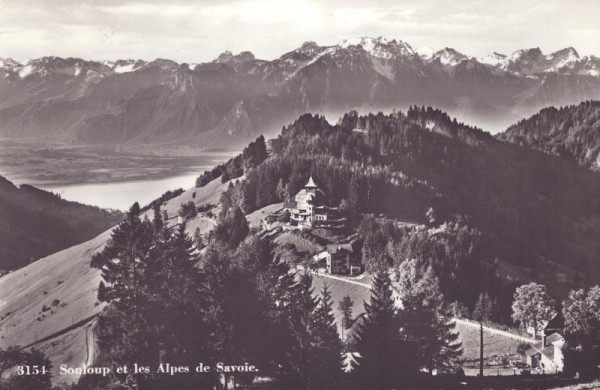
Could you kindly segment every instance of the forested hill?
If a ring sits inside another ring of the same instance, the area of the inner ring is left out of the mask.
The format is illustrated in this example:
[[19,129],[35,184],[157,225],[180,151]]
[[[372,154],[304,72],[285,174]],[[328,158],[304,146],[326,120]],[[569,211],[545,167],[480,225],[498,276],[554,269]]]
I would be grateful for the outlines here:
[[283,130],[279,137],[271,141],[269,157],[255,168],[240,156],[224,165],[230,178],[246,173],[246,179],[223,196],[224,206],[235,203],[246,213],[294,194],[306,183],[309,173],[324,190],[331,205],[344,204],[359,213],[382,213],[394,218],[424,222],[427,210],[432,207],[439,222],[453,220],[457,214],[464,216],[490,239],[488,259],[527,267],[534,272],[561,273],[564,267],[591,277],[599,272],[600,249],[596,243],[600,228],[600,177],[595,173],[559,158],[498,140],[483,131],[458,123],[439,110],[413,107],[406,113],[381,114],[361,116],[354,112],[344,115],[336,125],[329,124],[322,116],[304,115]]
[[598,170],[600,169],[600,101],[587,101],[578,105],[574,105],[558,108],[552,107],[546,108],[530,118],[522,120],[497,137],[503,140],[541,150],[545,152],[575,160],[583,166]]
[[115,211],[109,211],[98,208],[64,200],[52,193],[27,185],[16,186],[0,175],[0,269],[7,270],[19,268],[35,260],[68,247],[90,239],[119,222],[122,218],[122,213]]

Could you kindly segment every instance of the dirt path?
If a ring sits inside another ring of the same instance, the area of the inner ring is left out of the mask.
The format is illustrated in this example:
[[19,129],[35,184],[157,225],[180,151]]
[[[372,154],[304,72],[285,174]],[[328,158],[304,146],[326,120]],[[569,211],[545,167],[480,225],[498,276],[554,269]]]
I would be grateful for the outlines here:
[[87,323],[96,321],[97,314],[95,314],[82,320],[72,325],[66,327],[57,332],[51,334],[35,341],[35,342],[19,347],[19,349],[25,349],[47,341],[63,335],[75,329],[79,328],[83,326]]
[[[502,330],[500,329],[494,328],[484,325],[483,329],[490,333],[501,336],[509,338],[523,342],[532,344],[536,341],[531,338],[524,336],[518,335],[511,332]],[[452,319],[456,322],[471,328],[479,329],[479,323],[473,321],[457,318]]]
[[85,365],[89,367],[93,365],[95,360],[96,354],[96,341],[95,336],[94,329],[97,323],[97,318],[95,318],[87,325],[86,334],[86,349],[87,349]]
[[341,281],[346,283],[351,284],[357,285],[371,290],[372,286],[368,284],[360,282],[345,278],[339,277],[326,273],[319,273],[311,270],[310,273],[317,276],[331,279]]

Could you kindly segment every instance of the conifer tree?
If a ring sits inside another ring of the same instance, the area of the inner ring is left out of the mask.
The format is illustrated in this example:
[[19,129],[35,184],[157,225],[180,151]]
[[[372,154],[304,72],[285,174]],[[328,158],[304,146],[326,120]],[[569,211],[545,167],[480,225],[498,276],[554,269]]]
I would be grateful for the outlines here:
[[[148,308],[144,315],[149,330],[160,346],[161,361],[176,365],[197,365],[197,356],[206,356],[206,347],[208,335],[208,329],[205,318],[206,310],[206,302],[202,293],[202,275],[196,265],[198,260],[194,253],[194,244],[185,231],[186,226],[184,222],[171,231],[165,228],[155,236],[155,244],[151,249],[143,280],[143,290],[148,301]],[[158,388],[192,388],[198,378],[194,373],[190,375],[179,375],[171,377],[156,374],[152,380],[152,385]]]
[[99,320],[99,345],[111,358],[116,364],[155,363],[158,352],[158,348],[154,338],[147,336],[151,332],[145,319],[145,311],[149,308],[147,299],[143,291],[144,284],[143,279],[148,263],[151,248],[153,244],[154,228],[148,219],[141,220],[138,215],[141,210],[136,202],[130,209],[123,222],[116,227],[110,240],[103,250],[92,257],[91,266],[100,269],[103,279],[99,287],[98,299],[110,304]]
[[439,289],[439,283],[437,278],[430,267],[425,269],[417,260],[405,260],[400,266],[397,273],[398,279],[395,286],[402,303],[402,308],[399,313],[404,336],[417,348],[414,359],[418,363],[420,368],[425,369],[431,374],[435,371],[444,372],[452,372],[458,368],[459,358],[462,353],[462,346],[459,340],[459,336],[455,329],[455,324],[452,320],[449,307],[443,300],[443,296]]
[[360,186],[359,179],[356,175],[352,175],[350,181],[348,185],[348,195],[347,197],[349,206],[351,211],[356,212],[360,211],[361,206],[360,191]]
[[[204,293],[207,298],[207,312],[211,333],[209,343],[215,359],[223,359],[215,361],[251,362],[257,366],[262,374],[278,378],[285,383],[295,383],[291,378],[297,379],[290,367],[297,358],[296,354],[291,353],[293,337],[290,329],[291,313],[296,307],[292,304],[297,284],[287,265],[274,255],[272,243],[251,235],[235,250],[221,241],[217,241],[208,246],[203,262],[204,271],[206,279]],[[236,383],[252,380],[252,375],[235,375]]]
[[394,388],[404,381],[414,379],[418,369],[412,364],[413,359],[412,346],[401,337],[401,325],[398,319],[392,294],[391,283],[387,271],[380,271],[375,274],[369,303],[365,303],[365,312],[363,321],[359,326],[357,334],[357,350],[358,354],[353,365],[353,369],[356,380],[360,388],[379,389],[389,389]]
[[157,232],[161,231],[165,223],[162,216],[160,204],[156,202],[153,206],[153,221],[154,231]]
[[263,162],[268,156],[267,148],[265,139],[263,135],[262,134],[256,139],[255,144],[256,144],[255,155],[256,165],[257,165]]
[[319,298],[317,306],[313,312],[312,329],[312,337],[315,351],[312,360],[312,369],[309,375],[310,381],[309,388],[320,389],[332,389],[341,387],[341,379],[343,363],[342,356],[342,345],[336,328],[332,305],[331,294],[328,289],[327,285],[324,285]]
[[352,308],[354,303],[349,295],[347,295],[342,298],[338,305],[338,308],[342,314],[342,325],[345,330],[349,329],[352,326],[353,322]]
[[237,207],[233,207],[227,211],[225,215],[221,219],[219,223],[214,230],[214,235],[216,239],[227,245],[231,248],[236,248],[244,239],[248,234],[249,230],[248,223],[244,214],[241,209]]
[[282,373],[285,381],[291,385],[305,388],[310,380],[312,365],[311,359],[314,359],[312,333],[313,329],[314,313],[317,308],[318,303],[314,296],[314,291],[312,287],[312,277],[307,273],[300,275],[297,287],[292,296],[293,304],[287,311],[289,314],[289,328],[291,337],[279,339],[289,345],[283,351],[288,365]]
[[144,261],[152,244],[153,228],[149,222],[141,220],[138,215],[140,206],[136,202],[130,209],[124,220],[113,232],[110,240],[102,252],[96,254],[92,257],[91,266],[102,270],[102,278],[107,283],[106,288],[107,292],[105,300],[115,304],[134,309],[139,297],[139,279],[145,265]]

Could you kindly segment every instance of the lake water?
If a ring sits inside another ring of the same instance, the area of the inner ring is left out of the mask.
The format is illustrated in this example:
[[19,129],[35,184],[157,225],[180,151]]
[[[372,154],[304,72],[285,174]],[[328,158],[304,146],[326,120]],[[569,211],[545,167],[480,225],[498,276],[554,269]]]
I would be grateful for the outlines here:
[[162,179],[150,180],[141,180],[121,182],[84,184],[60,185],[41,185],[37,187],[59,194],[64,199],[105,208],[115,209],[125,211],[136,201],[143,207],[167,191],[182,188],[185,190],[194,186],[195,182],[201,171],[200,172],[191,174],[185,174]]

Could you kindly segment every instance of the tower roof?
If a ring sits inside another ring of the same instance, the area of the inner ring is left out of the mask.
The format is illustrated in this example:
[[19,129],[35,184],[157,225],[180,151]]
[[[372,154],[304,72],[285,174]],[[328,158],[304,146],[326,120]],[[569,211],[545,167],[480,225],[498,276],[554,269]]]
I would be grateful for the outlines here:
[[317,188],[317,186],[314,181],[312,177],[313,176],[310,176],[308,181],[306,185],[305,184],[305,188]]

